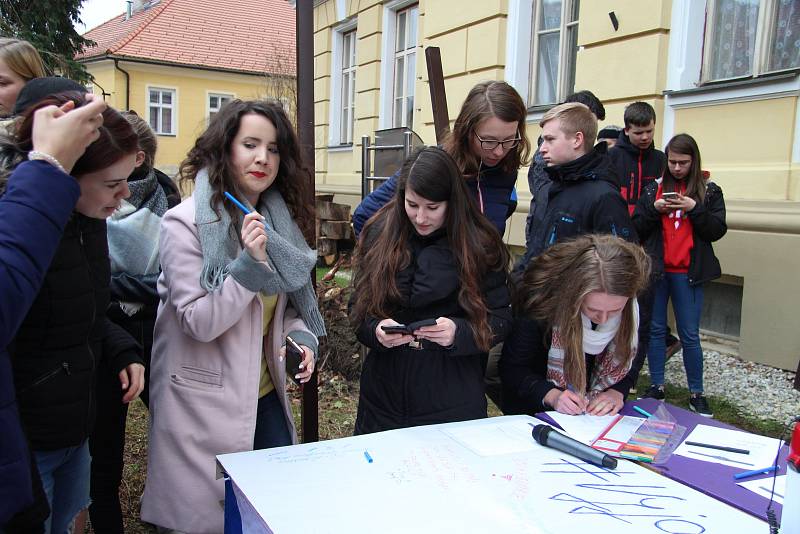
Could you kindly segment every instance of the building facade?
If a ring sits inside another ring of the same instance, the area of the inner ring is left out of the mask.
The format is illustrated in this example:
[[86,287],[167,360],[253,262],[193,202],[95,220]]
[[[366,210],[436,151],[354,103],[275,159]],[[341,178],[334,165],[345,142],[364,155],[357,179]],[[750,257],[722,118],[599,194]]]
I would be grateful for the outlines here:
[[221,3],[211,0],[138,0],[130,3],[130,10],[88,31],[85,36],[97,43],[78,57],[92,76],[92,91],[102,95],[111,106],[121,110],[133,110],[148,121],[159,139],[155,165],[172,176],[200,133],[204,131],[210,118],[232,99],[279,98],[292,113],[295,97],[295,13],[291,5],[282,0],[242,0],[222,14],[220,10]]
[[[573,90],[590,89],[605,103],[607,124],[621,125],[625,105],[638,99],[652,104],[657,114],[656,146],[661,149],[673,134],[685,132],[695,136],[701,149],[704,167],[725,192],[729,233],[714,246],[726,274],[707,288],[703,329],[737,343],[740,357],[787,369],[797,368],[800,351],[800,334],[795,317],[800,295],[795,279],[800,263],[800,40],[800,2],[793,0],[489,0],[477,2],[450,0],[327,0],[315,2],[315,92],[317,192],[336,193],[337,200],[357,205],[361,192],[361,136],[385,128],[408,125],[428,144],[436,143],[424,54],[428,46],[440,47],[449,115],[453,119],[469,89],[480,80],[501,79],[510,82],[528,103],[528,134],[533,141],[539,136],[538,119]],[[530,199],[524,167],[517,182],[519,206],[503,239],[512,247],[524,246],[524,223]]]

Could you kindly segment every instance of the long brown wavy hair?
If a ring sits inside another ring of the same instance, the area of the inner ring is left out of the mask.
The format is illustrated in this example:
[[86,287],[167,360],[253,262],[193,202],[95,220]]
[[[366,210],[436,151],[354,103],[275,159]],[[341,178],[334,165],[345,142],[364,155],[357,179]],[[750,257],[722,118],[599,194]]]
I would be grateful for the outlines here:
[[[691,162],[689,171],[685,178],[680,181],[686,181],[686,195],[692,198],[697,202],[704,202],[707,187],[706,180],[702,175],[702,170],[701,157],[698,145],[693,137],[684,133],[674,135],[667,144],[665,148],[665,153],[668,160],[671,154],[679,154],[691,156]],[[676,191],[678,180],[673,176],[668,165],[665,168],[662,183],[663,191]]]
[[520,139],[519,144],[508,152],[501,162],[502,168],[505,172],[516,172],[521,165],[528,165],[531,153],[531,147],[526,130],[526,121],[527,109],[519,93],[508,83],[501,81],[484,81],[474,86],[467,96],[455,121],[453,129],[444,140],[443,147],[453,158],[462,174],[467,176],[477,174],[481,163],[480,157],[473,152],[472,144],[476,129],[481,122],[492,117],[496,117],[505,122],[518,122],[517,135]]
[[362,232],[355,258],[354,288],[358,296],[352,311],[353,323],[361,323],[367,316],[387,318],[400,309],[402,297],[396,283],[395,275],[410,264],[411,256],[408,244],[415,230],[405,210],[405,193],[408,188],[426,200],[437,202],[447,201],[444,227],[459,273],[460,286],[457,303],[465,310],[477,344],[482,350],[489,351],[493,334],[488,322],[488,310],[480,287],[482,278],[486,272],[509,269],[509,254],[495,228],[478,210],[455,162],[444,150],[432,146],[417,151],[405,161],[400,173],[394,198],[382,208],[370,219]]
[[564,369],[567,382],[571,384],[586,384],[586,367],[583,346],[583,329],[580,310],[588,293],[597,292],[629,298],[622,312],[621,324],[614,340],[617,352],[617,366],[628,365],[634,355],[633,340],[636,333],[634,317],[634,299],[646,287],[650,270],[650,260],[642,247],[610,235],[587,235],[551,246],[529,264],[514,291],[514,310],[516,315],[523,315],[547,324],[547,336],[553,327],[558,329],[564,353]]
[[231,161],[231,144],[239,130],[241,118],[248,114],[262,115],[273,124],[277,131],[276,143],[280,156],[279,169],[273,186],[280,192],[287,205],[292,216],[310,246],[314,247],[315,239],[314,212],[309,189],[313,174],[303,157],[298,138],[280,102],[276,100],[246,101],[235,99],[224,106],[211,120],[207,129],[197,140],[180,167],[180,182],[193,182],[201,169],[207,169],[210,184],[214,192],[210,201],[212,209],[216,210],[216,206],[222,205],[234,221],[239,217],[237,208],[223,194],[227,190],[240,199],[245,197],[239,188],[236,173]]

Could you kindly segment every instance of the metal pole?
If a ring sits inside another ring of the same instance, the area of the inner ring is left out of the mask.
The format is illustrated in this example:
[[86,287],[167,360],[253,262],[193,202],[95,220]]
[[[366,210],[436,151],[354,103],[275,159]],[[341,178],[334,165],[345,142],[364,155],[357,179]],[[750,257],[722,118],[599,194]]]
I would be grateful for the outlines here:
[[362,135],[362,200],[369,194],[369,187],[368,178],[370,175],[370,139],[369,135]]
[[403,141],[403,153],[404,159],[408,157],[411,153],[412,139],[412,131],[408,130],[404,132]]
[[[297,122],[298,134],[305,161],[310,170],[309,196],[306,200],[313,207],[315,187],[314,181],[315,167],[314,140],[314,96],[313,92],[314,82],[313,76],[314,56],[313,27],[313,0],[298,0],[296,4],[297,91]],[[316,370],[310,380],[302,388],[302,437],[304,443],[319,441],[318,414],[318,376]],[[314,270],[310,274],[314,284]]]

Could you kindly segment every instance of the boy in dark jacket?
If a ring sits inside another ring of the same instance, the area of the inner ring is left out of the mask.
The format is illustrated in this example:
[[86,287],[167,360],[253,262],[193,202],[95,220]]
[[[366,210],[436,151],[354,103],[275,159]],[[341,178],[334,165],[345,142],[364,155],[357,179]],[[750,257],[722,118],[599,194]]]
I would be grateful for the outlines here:
[[638,199],[646,186],[662,176],[666,163],[666,157],[662,151],[655,149],[653,140],[656,118],[654,108],[645,102],[634,102],[625,108],[624,117],[625,126],[616,143],[608,152],[612,167],[612,171],[617,177],[621,194],[628,204],[628,212],[632,214]]
[[593,233],[611,233],[632,242],[638,242],[624,201],[618,192],[614,174],[610,171],[608,158],[604,146],[593,148],[597,130],[597,119],[585,104],[567,103],[552,108],[541,120],[542,142],[539,151],[547,165],[545,170],[552,183],[548,191],[547,206],[540,224],[533,228],[526,258],[532,259],[553,244],[575,236]]

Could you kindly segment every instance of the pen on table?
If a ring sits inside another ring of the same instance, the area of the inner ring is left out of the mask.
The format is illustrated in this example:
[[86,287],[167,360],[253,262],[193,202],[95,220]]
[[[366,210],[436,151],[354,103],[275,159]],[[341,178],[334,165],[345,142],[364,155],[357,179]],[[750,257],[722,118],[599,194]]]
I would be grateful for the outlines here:
[[685,444],[690,446],[701,447],[719,450],[727,452],[737,453],[742,454],[750,454],[749,450],[717,445],[691,441],[685,441]]
[[637,406],[633,406],[633,409],[648,418],[652,417],[652,414],[651,414],[645,410]]
[[[240,209],[246,216],[248,214],[252,211],[249,209],[237,199],[230,193],[226,191],[224,195]],[[262,221],[265,227],[270,228],[265,221]]]
[[773,465],[764,468],[746,471],[734,474],[733,477],[735,480],[739,480],[745,478],[756,475],[769,473],[777,470],[777,466]]
[[365,450],[364,453],[364,455],[368,463],[373,463],[373,459],[369,453],[369,452]]

